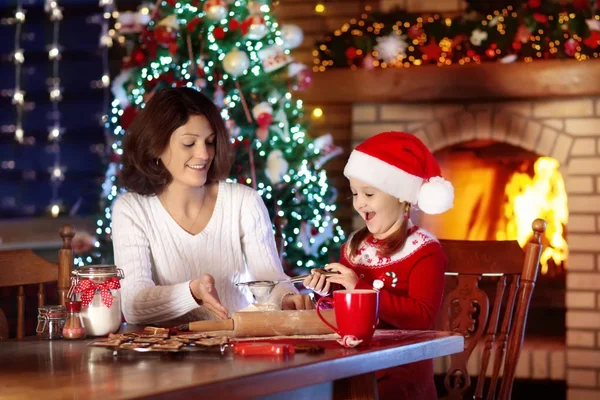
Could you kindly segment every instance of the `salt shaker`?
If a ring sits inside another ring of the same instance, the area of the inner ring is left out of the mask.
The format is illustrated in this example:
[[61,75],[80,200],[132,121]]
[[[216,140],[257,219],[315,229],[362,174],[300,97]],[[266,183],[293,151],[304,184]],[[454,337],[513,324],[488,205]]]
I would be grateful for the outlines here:
[[84,339],[86,336],[86,329],[84,325],[83,319],[81,315],[81,301],[67,301],[66,304],[67,315],[65,323],[62,332],[64,339]]

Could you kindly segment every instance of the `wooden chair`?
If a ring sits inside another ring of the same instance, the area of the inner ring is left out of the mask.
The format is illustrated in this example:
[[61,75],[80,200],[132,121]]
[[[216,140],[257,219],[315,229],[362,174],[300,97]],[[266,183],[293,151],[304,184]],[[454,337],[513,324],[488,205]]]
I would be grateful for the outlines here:
[[[64,225],[60,230],[60,235],[63,241],[63,245],[59,252],[58,263],[53,263],[43,259],[31,250],[20,250],[0,251],[0,287],[18,286],[17,303],[17,340],[23,339],[25,326],[25,294],[24,285],[39,284],[37,296],[39,307],[43,307],[45,299],[44,283],[58,281],[58,298],[61,305],[65,304],[70,284],[74,257],[71,242],[75,234],[75,228],[71,225]],[[3,312],[0,316],[0,339],[8,337],[3,333],[2,322]]]
[[[522,345],[530,301],[537,276],[542,248],[541,238],[546,228],[546,221],[537,218],[532,224],[533,236],[522,250],[517,241],[482,241],[440,240],[448,260],[446,283],[446,291],[440,314],[438,329],[457,332],[465,336],[465,351],[450,357],[450,366],[445,377],[444,385],[448,392],[448,398],[461,399],[471,384],[466,364],[479,341],[485,337],[485,341],[477,384],[474,394],[475,399],[483,399],[484,384],[493,353],[493,362],[487,399],[495,399],[501,368],[503,362],[503,372],[498,397],[503,400],[510,399],[516,368]],[[487,279],[497,279],[494,300],[490,311],[490,297],[480,286],[483,276]],[[502,314],[502,322],[498,332],[498,323]],[[505,293],[507,284],[509,284],[507,297]]]

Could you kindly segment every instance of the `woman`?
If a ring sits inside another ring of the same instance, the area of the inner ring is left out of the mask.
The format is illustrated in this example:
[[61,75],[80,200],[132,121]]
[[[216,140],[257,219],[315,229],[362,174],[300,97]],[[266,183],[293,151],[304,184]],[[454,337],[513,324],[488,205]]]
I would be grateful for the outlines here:
[[[124,271],[121,293],[122,310],[129,323],[151,323],[169,321],[182,317],[186,320],[221,319],[247,306],[251,300],[251,293],[234,283],[252,280],[282,280],[287,278],[281,267],[267,210],[258,193],[244,185],[222,182],[230,170],[230,142],[228,132],[217,108],[208,97],[191,88],[171,88],[156,93],[132,123],[124,144],[120,181],[128,192],[117,199],[114,205],[112,218],[113,242],[116,265]],[[291,283],[279,283],[272,291],[269,301],[284,309],[298,309],[313,308],[310,298],[300,295]]]

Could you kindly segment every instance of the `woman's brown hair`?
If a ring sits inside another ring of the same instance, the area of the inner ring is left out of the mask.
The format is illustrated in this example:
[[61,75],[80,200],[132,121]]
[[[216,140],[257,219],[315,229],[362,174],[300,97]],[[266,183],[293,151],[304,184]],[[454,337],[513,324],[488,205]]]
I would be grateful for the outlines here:
[[192,88],[180,87],[164,89],[155,93],[134,120],[129,129],[123,145],[122,168],[120,176],[120,183],[126,190],[143,195],[156,195],[161,193],[173,179],[171,175],[158,158],[169,144],[170,138],[174,131],[187,123],[191,115],[201,115],[207,118],[216,136],[215,145],[215,156],[207,175],[207,182],[212,182],[227,178],[231,165],[231,145],[228,131],[217,107],[208,97]]
[[[377,255],[381,257],[388,257],[400,250],[405,243],[407,238],[408,224],[408,216],[410,212],[410,203],[406,202],[405,205],[405,217],[401,223],[400,228],[383,240],[378,243],[377,250]],[[350,255],[353,257],[357,256],[357,253],[360,246],[371,234],[366,226],[354,233],[349,245]]]

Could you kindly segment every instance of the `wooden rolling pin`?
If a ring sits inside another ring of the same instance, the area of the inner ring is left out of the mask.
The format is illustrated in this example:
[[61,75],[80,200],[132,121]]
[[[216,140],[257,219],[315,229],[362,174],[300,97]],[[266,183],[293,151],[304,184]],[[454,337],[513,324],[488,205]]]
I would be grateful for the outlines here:
[[[189,324],[189,330],[197,332],[220,331],[232,331],[231,335],[234,337],[245,337],[309,335],[328,334],[334,333],[331,328],[324,324],[318,317],[315,310],[305,310],[293,311],[250,312],[240,312],[232,314],[232,318],[225,320],[210,320],[191,322]],[[321,313],[326,320],[335,326],[336,325],[335,316],[333,310],[322,310]]]

